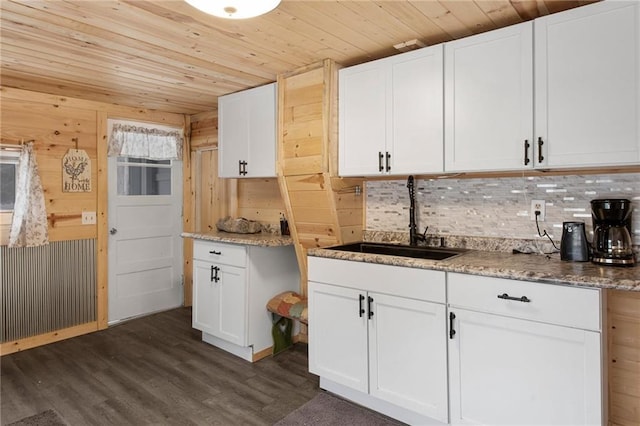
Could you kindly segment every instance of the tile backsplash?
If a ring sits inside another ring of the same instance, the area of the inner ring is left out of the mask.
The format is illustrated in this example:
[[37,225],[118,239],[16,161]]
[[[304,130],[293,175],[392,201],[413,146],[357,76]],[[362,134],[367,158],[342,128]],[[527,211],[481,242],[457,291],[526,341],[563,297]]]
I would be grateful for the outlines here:
[[[593,235],[590,208],[590,200],[598,198],[626,198],[631,200],[633,205],[632,227],[634,244],[640,246],[640,173],[613,174],[458,179],[416,179],[417,220],[419,231],[423,232],[425,227],[429,226],[428,233],[446,236],[496,237],[519,239],[538,239],[535,221],[530,219],[531,200],[545,200],[546,217],[544,222],[540,222],[540,231],[546,230],[554,240],[559,241],[562,233],[562,221],[584,221],[590,241]],[[409,198],[405,180],[390,180],[386,181],[370,181],[366,183],[366,231],[385,231],[408,232],[409,212]]]

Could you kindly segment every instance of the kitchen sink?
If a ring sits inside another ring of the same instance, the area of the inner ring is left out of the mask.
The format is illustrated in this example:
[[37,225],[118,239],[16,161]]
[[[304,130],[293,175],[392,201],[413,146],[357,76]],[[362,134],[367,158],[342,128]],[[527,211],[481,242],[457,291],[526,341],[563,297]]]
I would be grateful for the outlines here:
[[467,251],[466,249],[448,248],[419,246],[415,246],[386,243],[358,242],[332,247],[328,247],[325,249],[351,252],[388,255],[422,259],[439,260],[445,260],[462,254]]

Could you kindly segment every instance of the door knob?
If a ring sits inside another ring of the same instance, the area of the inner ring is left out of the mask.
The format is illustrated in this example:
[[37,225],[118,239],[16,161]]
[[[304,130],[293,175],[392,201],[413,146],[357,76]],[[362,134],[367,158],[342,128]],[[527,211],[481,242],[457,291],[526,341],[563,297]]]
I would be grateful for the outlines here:
[[111,228],[109,232],[111,235],[115,235],[117,233],[117,229],[115,228]]

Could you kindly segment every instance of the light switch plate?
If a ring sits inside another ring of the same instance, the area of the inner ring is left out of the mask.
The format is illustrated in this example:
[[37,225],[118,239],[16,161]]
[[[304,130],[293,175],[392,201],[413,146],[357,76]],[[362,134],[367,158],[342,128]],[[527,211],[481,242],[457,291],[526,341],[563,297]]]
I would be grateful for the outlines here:
[[91,225],[96,224],[96,212],[91,212],[83,211],[82,214],[82,224],[85,225]]

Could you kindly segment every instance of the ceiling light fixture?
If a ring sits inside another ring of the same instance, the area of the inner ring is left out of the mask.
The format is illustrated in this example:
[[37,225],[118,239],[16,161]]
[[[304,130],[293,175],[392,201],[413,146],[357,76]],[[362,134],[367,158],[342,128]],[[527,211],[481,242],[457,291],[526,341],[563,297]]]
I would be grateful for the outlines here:
[[277,7],[281,0],[184,0],[190,5],[204,12],[218,17],[230,19],[245,19],[255,17],[269,12]]

